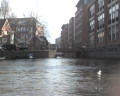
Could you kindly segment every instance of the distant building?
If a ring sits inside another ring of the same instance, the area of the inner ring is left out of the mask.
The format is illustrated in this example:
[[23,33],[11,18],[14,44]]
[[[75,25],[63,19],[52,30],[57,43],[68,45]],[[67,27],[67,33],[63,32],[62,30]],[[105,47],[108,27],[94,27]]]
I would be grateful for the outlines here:
[[68,29],[69,32],[68,36],[69,34],[68,38],[69,36],[68,41],[68,46],[69,50],[74,50],[74,46],[75,36],[75,17],[73,17],[69,20],[69,24]]
[[48,50],[48,43],[47,39],[43,36],[42,36],[38,38],[37,37],[33,40],[35,40],[34,43],[34,50],[39,50],[37,51],[42,50]]
[[68,33],[69,35],[68,24],[64,24],[62,27],[61,36],[61,42],[62,46],[60,47],[64,50],[66,50],[70,47],[67,46],[69,46],[68,41],[69,43],[69,37]]
[[48,47],[49,45],[49,50],[56,50],[56,44],[53,44],[49,43]]
[[7,43],[8,44],[14,44],[14,34],[8,23],[9,22],[4,19],[1,19],[0,22],[0,46],[2,46],[2,45]]
[[60,37],[56,39],[56,46],[59,51],[61,48],[61,37]]
[[36,28],[37,29],[35,34],[34,43],[34,50],[44,50],[48,49],[48,41],[44,35],[44,29],[42,25],[40,24],[38,24]]

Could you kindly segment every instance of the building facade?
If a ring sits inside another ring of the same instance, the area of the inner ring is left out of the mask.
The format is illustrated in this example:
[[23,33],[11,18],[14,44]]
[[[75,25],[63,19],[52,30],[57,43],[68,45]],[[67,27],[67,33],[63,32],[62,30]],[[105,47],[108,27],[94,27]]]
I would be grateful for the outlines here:
[[75,36],[75,17],[73,17],[69,20],[69,24],[68,28],[69,34],[68,33],[69,37],[68,40],[69,38],[68,42],[68,46],[69,50],[74,50],[74,46]]
[[87,7],[89,0],[80,0],[76,6],[77,8],[77,10],[75,14],[75,43],[74,41],[75,46],[75,50],[78,51],[82,48],[85,47],[89,46],[88,45],[88,12]]
[[91,2],[88,6],[88,26],[89,24],[88,29],[88,40],[89,38],[88,47],[91,48],[95,48],[95,43],[96,35],[95,37],[96,31],[96,8],[95,10],[96,7],[95,0]]
[[41,24],[37,24],[36,26],[36,30],[34,40],[34,50],[47,50],[48,48],[48,42],[45,36],[44,35],[44,28]]
[[[46,43],[46,47],[47,45],[47,41],[45,37],[44,36],[44,32],[43,28],[38,21],[34,18],[9,18],[5,20],[4,20],[3,25],[1,22],[2,25],[1,26],[0,42],[0,46],[4,45],[5,44],[12,44],[16,45],[17,48],[28,48],[30,50],[42,50],[39,48],[43,48],[43,44],[44,46]],[[1,21],[3,21],[3,20],[0,20]]]
[[[102,54],[101,56],[108,56],[109,53],[114,54],[116,53],[114,52],[119,52],[120,50],[120,0],[79,0],[79,1],[76,6],[77,8],[75,15],[72,19],[70,19],[69,23],[70,24],[65,27],[65,24],[62,28],[61,37],[61,46],[65,49],[73,48],[71,47],[74,46],[74,49],[76,53],[80,53],[78,52],[81,51],[81,49],[88,49],[88,53],[89,52],[92,54],[98,54],[95,56]],[[73,18],[74,18],[74,22],[73,19]],[[90,50],[92,51],[89,51]]]
[[56,39],[56,44],[57,50],[61,50],[61,37],[60,37]]
[[1,29],[0,34],[0,46],[2,46],[4,44],[14,44],[14,34],[8,22],[8,20],[3,20],[5,19],[1,20],[0,21],[1,26],[0,29]]
[[101,48],[106,47],[113,46],[120,43],[120,37],[119,39],[120,31],[120,27],[119,22],[120,14],[119,10],[120,12],[120,1],[118,0],[95,0],[88,6],[89,18],[89,46],[91,48]]
[[69,47],[68,41],[69,43],[69,32],[68,27],[69,29],[68,24],[64,24],[62,27],[61,36],[61,46],[62,50],[68,50],[69,49],[68,45]]
[[108,20],[107,29],[107,39],[106,37],[107,41],[107,45],[109,46],[113,45],[114,47],[117,43],[118,46],[120,43],[120,0],[108,0],[107,3],[107,12],[106,17],[108,17],[107,22]]

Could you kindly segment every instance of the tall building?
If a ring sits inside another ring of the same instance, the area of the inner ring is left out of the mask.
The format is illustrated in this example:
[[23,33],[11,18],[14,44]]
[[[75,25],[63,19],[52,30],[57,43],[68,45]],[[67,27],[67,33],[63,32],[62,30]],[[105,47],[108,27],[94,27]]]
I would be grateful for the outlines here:
[[115,45],[117,47],[119,45],[120,41],[120,30],[119,30],[120,28],[119,23],[120,25],[119,21],[120,15],[119,10],[120,12],[120,1],[118,0],[95,0],[88,6],[89,18],[89,47],[92,48],[97,48],[110,47],[108,48],[113,47],[114,49]]
[[43,50],[43,46],[46,47],[47,45],[47,41],[45,37],[44,36],[44,30],[42,26],[35,18],[9,18],[5,20],[2,20],[1,18],[0,23],[1,21],[0,26],[1,30],[0,39],[0,46],[4,45],[5,44],[15,44],[17,48],[23,48],[27,47],[30,50],[41,50],[41,47]]
[[81,49],[79,48],[87,47],[88,45],[88,13],[87,6],[89,2],[89,0],[81,0],[77,3],[76,8],[77,6],[77,10],[75,14],[75,43],[74,41],[75,45],[75,50],[78,51]]
[[114,45],[112,46],[117,46],[115,45],[119,46],[120,44],[120,0],[107,0],[107,11],[106,16],[108,25],[107,23],[107,35],[106,33],[107,37],[106,35],[107,45],[109,46]]
[[69,36],[68,40],[69,38],[68,42],[68,46],[69,50],[74,50],[74,46],[75,34],[75,17],[73,17],[69,20],[69,24],[68,29],[69,33],[68,36],[69,34],[68,38]]
[[68,49],[72,48],[73,45],[74,47],[75,53],[80,53],[79,56],[84,50],[82,49],[88,49],[88,55],[91,56],[103,56],[103,57],[107,56],[111,54],[111,56],[116,56],[115,54],[120,51],[120,0],[79,0],[79,1],[76,6],[77,8],[77,10],[75,14],[74,21],[73,18],[69,21],[69,24],[63,25],[62,30],[61,39],[62,43],[61,43],[64,49]]
[[68,42],[69,38],[69,33],[68,28],[68,24],[64,24],[62,27],[61,36],[61,42],[62,46],[61,46],[63,50],[68,50],[68,44],[69,40]]
[[88,40],[89,38],[88,42],[89,40],[88,44],[89,48],[95,48],[95,43],[96,37],[95,33],[96,35],[96,7],[95,0],[91,2],[88,6],[88,26],[89,24],[88,28],[89,32],[88,30]]

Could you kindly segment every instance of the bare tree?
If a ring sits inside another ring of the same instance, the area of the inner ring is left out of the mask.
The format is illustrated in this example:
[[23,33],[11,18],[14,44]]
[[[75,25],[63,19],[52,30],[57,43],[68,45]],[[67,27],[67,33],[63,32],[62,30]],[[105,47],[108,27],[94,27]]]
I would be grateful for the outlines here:
[[9,17],[10,8],[9,3],[7,0],[2,0],[1,3],[0,14],[2,18],[7,19],[5,18]]
[[29,16],[34,18],[39,21],[39,15],[36,13],[31,11],[29,14]]
[[51,39],[50,33],[49,35],[48,27],[47,23],[45,21],[41,21],[42,25],[43,25],[44,33],[45,37],[49,40],[48,41]]
[[43,27],[44,33],[44,35],[49,41],[50,39],[51,38],[49,33],[48,28],[47,22],[46,22],[40,18],[42,17],[40,16],[36,13],[32,11],[31,11],[27,13],[29,14],[28,15],[24,14],[23,13],[23,17],[29,16],[27,17],[35,18]]
[[9,18],[17,18],[17,16],[12,12],[9,16]]

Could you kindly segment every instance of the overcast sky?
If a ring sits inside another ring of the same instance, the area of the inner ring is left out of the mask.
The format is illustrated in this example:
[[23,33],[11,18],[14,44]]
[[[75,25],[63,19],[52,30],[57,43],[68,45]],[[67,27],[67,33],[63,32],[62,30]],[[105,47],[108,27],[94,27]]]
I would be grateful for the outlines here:
[[41,16],[43,21],[47,22],[48,28],[48,30],[50,34],[51,38],[51,42],[55,43],[54,42],[54,40],[58,37],[60,36],[61,28],[62,24],[67,23],[68,23],[69,19],[73,16],[75,15],[76,8],[75,6],[79,0],[9,0],[10,4],[10,8],[11,7],[13,12],[19,17],[21,17],[24,15],[22,14],[27,14],[31,11],[33,11]]

